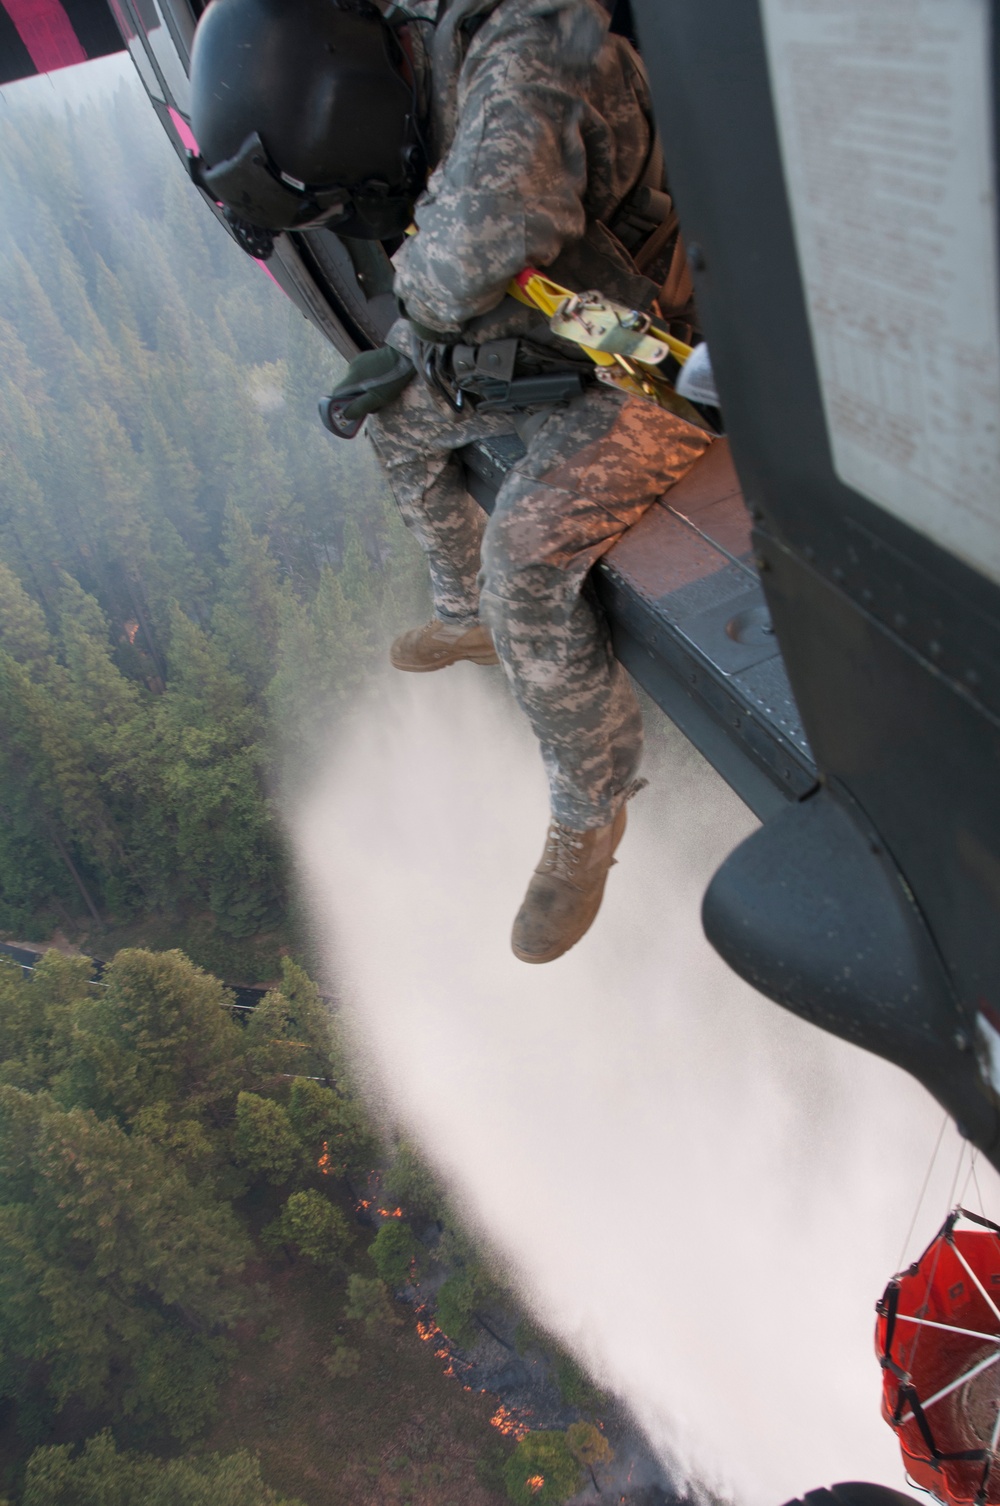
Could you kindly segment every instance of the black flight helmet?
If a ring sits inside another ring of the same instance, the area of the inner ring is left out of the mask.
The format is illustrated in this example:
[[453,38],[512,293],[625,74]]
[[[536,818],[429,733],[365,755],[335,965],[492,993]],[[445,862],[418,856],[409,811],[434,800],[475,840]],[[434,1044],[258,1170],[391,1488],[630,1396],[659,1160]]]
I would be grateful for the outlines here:
[[192,178],[226,209],[230,221],[270,232],[324,225],[351,237],[385,240],[404,233],[427,174],[414,88],[398,38],[371,0],[211,0],[197,27],[192,56],[192,127],[200,153],[191,160]]

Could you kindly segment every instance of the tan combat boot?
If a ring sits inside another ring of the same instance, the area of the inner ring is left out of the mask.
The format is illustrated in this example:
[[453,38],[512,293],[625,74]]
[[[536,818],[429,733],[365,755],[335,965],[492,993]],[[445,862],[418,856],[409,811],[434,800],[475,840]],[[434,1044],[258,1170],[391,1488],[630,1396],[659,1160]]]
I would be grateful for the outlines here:
[[626,807],[624,803],[610,825],[580,833],[555,822],[550,823],[544,851],[513,926],[512,949],[520,960],[530,963],[546,963],[559,957],[577,943],[589,929],[600,909],[607,876],[626,826]]
[[499,661],[489,629],[481,624],[469,626],[433,619],[421,627],[411,630],[396,638],[390,647],[390,661],[396,669],[411,672],[428,672],[447,667],[461,660],[468,660],[479,665],[497,665]]

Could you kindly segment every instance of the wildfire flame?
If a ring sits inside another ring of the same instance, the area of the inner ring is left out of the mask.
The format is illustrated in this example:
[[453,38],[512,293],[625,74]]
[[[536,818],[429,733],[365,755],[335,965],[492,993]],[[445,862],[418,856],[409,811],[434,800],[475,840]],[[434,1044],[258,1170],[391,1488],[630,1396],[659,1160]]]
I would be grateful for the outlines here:
[[130,645],[134,645],[139,628],[138,622],[134,620],[130,620],[123,625],[126,638]]
[[[416,1331],[420,1340],[425,1343],[436,1342],[435,1357],[445,1363],[444,1376],[456,1377],[455,1358],[450,1340],[429,1315],[425,1305],[416,1309]],[[501,1404],[490,1419],[490,1424],[504,1435],[512,1437],[518,1442],[530,1432],[529,1427]],[[462,1389],[471,1392],[472,1386],[465,1384]],[[460,1365],[463,1371],[469,1368],[460,1361]]]
[[544,1488],[545,1480],[543,1475],[534,1475],[526,1479],[525,1486],[531,1493],[536,1494]]
[[402,1207],[397,1207],[391,1210],[380,1206],[376,1211],[385,1218],[401,1219],[403,1215]]
[[530,1430],[527,1425],[514,1416],[505,1406],[500,1404],[490,1419],[490,1425],[497,1429],[502,1435],[512,1437],[519,1442],[529,1434]]
[[[322,1145],[322,1150],[317,1162],[317,1168],[323,1175],[342,1176],[346,1169],[346,1161],[342,1158],[336,1161],[331,1154],[331,1148],[329,1140],[323,1140]],[[289,1045],[307,1047],[308,1043],[283,1040],[275,1040],[273,1044],[285,1046]],[[358,1204],[359,1209],[368,1209],[371,1205],[371,1200],[363,1201]],[[344,1141],[344,1135],[337,1135],[335,1139],[334,1149],[338,1148],[336,1143]]]

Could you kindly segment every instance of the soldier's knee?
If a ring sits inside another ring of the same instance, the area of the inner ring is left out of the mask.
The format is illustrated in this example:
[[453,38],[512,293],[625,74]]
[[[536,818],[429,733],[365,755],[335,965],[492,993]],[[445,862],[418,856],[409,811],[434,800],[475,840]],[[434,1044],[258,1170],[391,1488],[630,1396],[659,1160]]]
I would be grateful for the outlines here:
[[488,527],[482,544],[480,582],[482,592],[497,601],[499,611],[502,604],[514,604],[524,602],[534,594],[531,588],[531,566],[510,553],[504,546],[503,540],[497,538]]
[[552,571],[544,565],[545,547],[538,530],[544,526],[540,520],[526,520],[516,514],[498,508],[487,525],[482,544],[482,587],[497,597],[514,602],[535,601],[549,590],[546,582]]
[[390,462],[408,458],[416,448],[412,426],[400,421],[399,404],[390,404],[385,408],[368,416],[366,434],[380,456]]
[[449,437],[443,434],[439,415],[434,410],[426,411],[416,403],[406,401],[409,394],[405,393],[367,418],[367,433],[377,452],[388,465],[401,465],[439,453],[448,455],[453,447]]

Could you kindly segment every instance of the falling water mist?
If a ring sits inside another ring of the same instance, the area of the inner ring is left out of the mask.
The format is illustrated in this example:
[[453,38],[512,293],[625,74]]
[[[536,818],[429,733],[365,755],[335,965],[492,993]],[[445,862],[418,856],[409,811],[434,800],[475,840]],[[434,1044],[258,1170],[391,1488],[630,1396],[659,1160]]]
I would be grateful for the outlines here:
[[[371,1089],[450,1183],[464,1212],[509,1271],[531,1313],[631,1408],[678,1484],[692,1480],[757,1506],[839,1479],[866,1478],[903,1487],[898,1447],[879,1415],[880,1376],[873,1352],[873,1303],[900,1259],[943,1116],[926,1094],[899,1071],[803,1024],[749,990],[710,950],[699,928],[699,901],[713,869],[756,823],[732,792],[669,726],[648,762],[652,786],[638,798],[596,928],[568,956],[546,967],[525,967],[508,952],[509,927],[544,837],[547,801],[536,748],[496,676],[462,664],[443,675],[395,679],[372,716],[363,717],[290,813],[302,881],[330,981],[342,1000]],[[946,1213],[961,1144],[949,1126],[905,1256],[917,1253]],[[980,1165],[977,1182],[995,1203],[995,1178]]]

